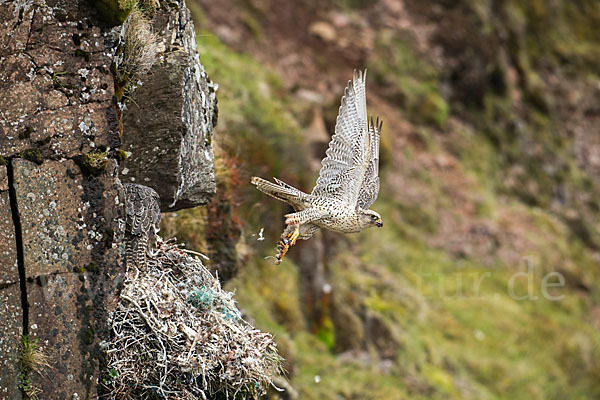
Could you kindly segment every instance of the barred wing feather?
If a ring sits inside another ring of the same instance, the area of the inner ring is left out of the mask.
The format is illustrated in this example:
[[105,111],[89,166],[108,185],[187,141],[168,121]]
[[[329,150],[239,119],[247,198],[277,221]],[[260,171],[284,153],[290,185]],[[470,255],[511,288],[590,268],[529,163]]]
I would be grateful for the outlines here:
[[368,209],[375,201],[378,195],[380,184],[378,173],[379,173],[379,152],[380,136],[383,122],[377,118],[374,122],[372,117],[369,126],[370,150],[370,156],[369,163],[360,188],[359,193],[357,206],[362,209]]
[[354,71],[353,81],[349,81],[342,98],[334,134],[327,150],[317,182],[311,194],[320,197],[334,197],[350,204],[356,204],[359,196],[359,190],[368,166],[370,149],[370,139],[367,124],[365,85],[366,73]]

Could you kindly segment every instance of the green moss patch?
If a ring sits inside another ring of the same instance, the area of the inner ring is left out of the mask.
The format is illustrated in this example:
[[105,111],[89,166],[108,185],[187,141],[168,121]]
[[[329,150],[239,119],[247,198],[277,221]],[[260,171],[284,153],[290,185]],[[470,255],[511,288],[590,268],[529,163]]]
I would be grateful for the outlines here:
[[26,150],[21,151],[20,156],[25,159],[36,163],[37,164],[42,164],[44,160],[44,157],[41,151],[37,149],[26,149]]
[[126,19],[138,0],[96,0],[94,3],[104,23],[108,26],[112,26],[121,25]]
[[76,161],[79,165],[83,172],[89,175],[97,175],[103,172],[106,168],[108,161],[108,151],[97,150],[93,150],[82,156],[77,157]]

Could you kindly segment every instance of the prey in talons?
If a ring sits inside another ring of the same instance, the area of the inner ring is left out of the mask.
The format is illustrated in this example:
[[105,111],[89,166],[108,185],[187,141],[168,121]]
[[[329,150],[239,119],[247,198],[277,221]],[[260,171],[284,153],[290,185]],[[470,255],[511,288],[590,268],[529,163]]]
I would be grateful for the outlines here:
[[275,262],[276,265],[279,265],[285,255],[292,246],[294,246],[300,234],[299,224],[294,224],[293,226],[294,228],[292,232],[285,234],[289,230],[287,229],[283,232],[277,246],[278,253],[275,257],[276,261]]

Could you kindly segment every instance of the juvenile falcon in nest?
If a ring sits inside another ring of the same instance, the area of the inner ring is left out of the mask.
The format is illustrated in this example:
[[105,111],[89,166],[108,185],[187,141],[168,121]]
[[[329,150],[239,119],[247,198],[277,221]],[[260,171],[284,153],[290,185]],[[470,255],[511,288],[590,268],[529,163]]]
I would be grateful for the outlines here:
[[134,264],[139,268],[145,267],[146,263],[146,253],[148,249],[149,240],[153,246],[156,242],[158,232],[160,228],[161,213],[160,212],[160,198],[156,191],[149,187],[143,185],[131,183],[123,183],[126,199],[126,219],[125,234],[126,248],[125,252],[126,264],[129,266]]
[[251,181],[259,190],[272,197],[292,205],[296,212],[285,215],[287,227],[282,234],[279,243],[279,254],[275,257],[278,265],[289,248],[295,244],[297,239],[308,240],[320,227],[343,233],[354,233],[373,226],[382,227],[383,223],[381,216],[369,208],[377,198],[379,187],[379,147],[382,124],[379,119],[367,121],[365,88],[366,71],[354,71],[353,81],[349,81],[342,98],[334,134],[330,142],[315,187],[309,195],[275,178],[275,184],[258,177],[253,177]]

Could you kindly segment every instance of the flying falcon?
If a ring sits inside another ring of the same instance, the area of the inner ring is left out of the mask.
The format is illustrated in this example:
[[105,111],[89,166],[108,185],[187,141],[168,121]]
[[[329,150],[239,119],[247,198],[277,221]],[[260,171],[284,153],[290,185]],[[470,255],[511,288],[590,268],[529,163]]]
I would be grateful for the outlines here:
[[145,267],[146,261],[146,253],[148,249],[149,240],[155,245],[160,225],[161,216],[160,209],[160,196],[151,188],[143,185],[131,183],[123,183],[126,197],[126,214],[127,212],[125,232],[126,248],[125,253],[126,263],[128,266],[135,265],[139,268]]
[[342,98],[334,133],[328,147],[315,187],[309,195],[275,178],[275,184],[258,177],[253,177],[251,181],[259,190],[272,197],[292,205],[296,212],[285,215],[287,227],[282,234],[279,242],[280,250],[275,263],[279,264],[289,248],[295,244],[297,239],[308,240],[320,227],[343,233],[354,233],[373,226],[382,227],[383,223],[381,216],[369,208],[376,199],[379,191],[379,147],[382,124],[379,120],[367,122],[365,87],[366,72],[354,71],[353,81],[349,81]]

